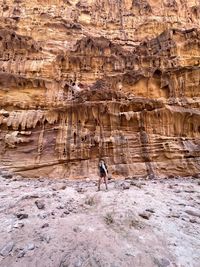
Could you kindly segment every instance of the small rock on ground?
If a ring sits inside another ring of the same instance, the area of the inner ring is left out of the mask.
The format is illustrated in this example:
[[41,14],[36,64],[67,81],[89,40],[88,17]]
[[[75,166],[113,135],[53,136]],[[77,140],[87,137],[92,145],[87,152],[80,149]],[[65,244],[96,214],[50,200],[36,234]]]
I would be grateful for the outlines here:
[[190,215],[195,216],[200,218],[200,213],[196,211],[191,210],[187,210],[184,212]]
[[28,214],[21,213],[17,213],[16,216],[19,220],[25,219],[28,218]]
[[14,243],[15,242],[11,241],[9,242],[1,249],[0,254],[0,255],[4,257],[8,256],[13,249],[14,245]]
[[39,210],[40,209],[44,209],[45,207],[45,205],[43,201],[39,200],[35,201],[35,203]]
[[147,212],[141,212],[143,213],[138,213],[140,214],[138,215],[144,219],[149,220],[151,216],[151,213]]

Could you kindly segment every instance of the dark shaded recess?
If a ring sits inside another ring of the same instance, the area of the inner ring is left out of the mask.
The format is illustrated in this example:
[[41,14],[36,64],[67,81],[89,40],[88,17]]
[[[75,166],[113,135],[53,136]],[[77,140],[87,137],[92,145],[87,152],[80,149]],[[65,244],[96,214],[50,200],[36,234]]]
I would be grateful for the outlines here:
[[87,3],[82,3],[84,2],[80,1],[76,4],[76,7],[82,12],[80,13],[86,14],[90,14],[91,13],[91,9],[90,6],[87,5]]
[[15,7],[13,10],[13,15],[16,16],[20,16],[21,12],[19,8]]
[[140,80],[144,78],[145,78],[143,74],[142,76],[142,74],[138,72],[134,72],[130,71],[131,72],[127,72],[124,74],[122,80],[123,78],[123,83],[127,84],[128,85],[132,85],[139,81]]
[[196,158],[198,156],[194,155],[184,155],[184,158]]
[[33,85],[34,88],[43,87],[45,87],[45,81],[41,79],[35,79],[32,81],[28,81],[28,85],[30,82],[32,86]]
[[161,55],[166,56],[166,55],[170,56],[171,50],[172,48],[176,48],[176,43],[173,37],[173,35],[179,35],[185,38],[185,42],[189,39],[191,40],[189,41],[196,40],[200,40],[200,30],[199,32],[196,28],[186,29],[188,30],[183,30],[172,28],[174,29],[167,30],[163,32],[158,36],[157,37],[150,40],[146,40],[141,43],[141,44],[137,46],[134,52],[137,55],[142,55],[145,59],[146,57],[149,61],[150,59],[151,58],[148,59],[148,56],[153,57],[158,54]]
[[196,32],[198,30],[196,28],[192,28],[190,29],[186,29],[183,33],[185,34],[193,32]]
[[78,134],[74,133],[74,145],[78,144],[77,143],[77,135]]
[[9,10],[9,6],[7,5],[3,5],[3,12],[7,12],[5,11]]
[[72,5],[69,0],[63,0],[63,3],[67,4],[71,6]]
[[107,84],[105,80],[101,79],[102,80],[98,80],[92,85],[91,89],[98,90],[99,90],[103,89],[107,87]]
[[169,96],[169,78],[170,77],[166,78],[167,77],[163,78],[163,75],[161,71],[162,70],[156,69],[153,74],[153,77],[156,78],[159,83],[159,87],[164,90],[166,90],[167,96],[168,98]]
[[169,98],[170,94],[170,92],[169,85],[164,85],[166,86],[162,86],[161,89],[166,91],[167,98]]
[[69,85],[67,84],[65,84],[64,89],[66,91],[70,90],[69,89]]
[[82,10],[81,9],[82,14],[87,14],[85,15],[91,14],[91,11],[86,9]]
[[171,32],[172,30],[174,34],[186,35],[185,36],[186,41],[188,37],[188,33],[191,33],[190,37],[192,38],[199,39],[200,39],[200,31],[196,28],[192,28],[184,30],[176,29],[172,29]]
[[144,110],[151,111],[157,109],[163,108],[164,106],[165,105],[161,102],[156,100],[152,100],[144,98],[134,98],[132,102],[131,101],[132,106],[132,110],[137,112],[140,111]]
[[82,29],[81,25],[79,23],[61,22],[48,22],[44,24],[46,27],[60,29],[73,29],[78,30]]
[[40,14],[41,19],[42,18],[47,19],[52,19],[51,15],[47,13],[43,12]]
[[72,23],[68,24],[65,24],[65,28],[70,29],[81,30],[82,28],[81,24],[77,23]]
[[33,79],[33,80],[12,74],[4,73],[5,72],[0,72],[0,86],[8,88],[7,87],[13,88],[12,87],[18,88],[28,86],[36,88],[41,87],[45,87],[45,80],[41,79]]
[[160,77],[161,79],[162,73],[159,69],[157,69],[155,70],[153,75],[157,78],[159,78]]
[[18,80],[17,82],[18,78],[14,75],[5,73],[0,73],[0,86],[7,87],[16,87],[14,86],[18,85]]
[[11,115],[9,113],[7,113],[3,114],[3,116],[7,118]]
[[200,17],[200,5],[196,6],[191,7],[191,10],[194,15],[198,18]]
[[38,52],[37,44],[31,37],[19,35],[15,32],[13,30],[5,29],[0,29],[0,32],[1,40],[3,43],[3,48],[4,50],[11,49],[9,50],[17,49],[21,50],[24,49],[24,51],[34,52]]
[[173,11],[177,11],[178,10],[178,6],[176,0],[166,0],[168,1],[164,1],[164,6],[169,8],[173,10]]
[[92,89],[83,91],[76,93],[76,97],[75,97],[74,101],[79,103],[87,101],[110,101],[114,99],[118,100],[120,101],[123,97],[124,99],[124,95],[119,93],[113,90],[109,89],[98,88],[100,89]]
[[11,18],[17,22],[19,22],[20,18],[19,16],[12,16]]
[[88,11],[88,5],[85,3],[81,1],[79,1],[76,5],[77,8],[81,9],[81,11]]
[[143,0],[133,0],[132,3],[132,8],[137,8],[140,14],[147,14],[152,13],[152,9],[149,3],[147,2],[149,1]]
[[111,50],[111,54],[114,54],[120,56],[127,54],[127,52],[119,45],[114,44],[109,40],[106,38],[102,36],[100,37],[85,37],[80,40],[77,41],[75,48],[75,52],[84,53],[85,51],[86,53],[85,48],[88,48],[101,51],[103,52],[105,49],[110,48]]
[[56,62],[60,63],[64,63],[65,59],[64,55],[60,54],[56,56]]
[[191,132],[194,132],[194,126],[191,122],[190,125]]

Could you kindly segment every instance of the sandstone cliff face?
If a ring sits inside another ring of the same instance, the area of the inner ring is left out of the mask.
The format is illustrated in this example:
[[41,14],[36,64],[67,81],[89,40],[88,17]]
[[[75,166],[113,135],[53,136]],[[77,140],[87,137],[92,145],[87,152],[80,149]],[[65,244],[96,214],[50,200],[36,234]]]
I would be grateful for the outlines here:
[[97,161],[103,157],[108,164],[112,177],[133,176],[145,176],[192,175],[199,172],[200,168],[200,1],[196,0],[80,0],[34,0],[30,1],[18,0],[3,0],[0,9],[0,159],[0,165],[26,176],[41,176],[74,178],[95,177],[97,173]]

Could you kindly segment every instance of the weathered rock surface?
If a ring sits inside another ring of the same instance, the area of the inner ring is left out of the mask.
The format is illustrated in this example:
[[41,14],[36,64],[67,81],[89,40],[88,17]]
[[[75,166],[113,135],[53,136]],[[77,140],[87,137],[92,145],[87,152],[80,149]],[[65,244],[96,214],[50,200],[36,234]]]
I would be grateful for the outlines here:
[[199,172],[200,141],[200,3],[196,0],[147,0],[143,1],[133,0],[72,0],[37,0],[27,1],[3,0],[0,9],[0,162],[2,166],[26,176],[41,176],[79,178],[96,176],[96,168],[99,157],[104,157],[110,167],[110,172],[113,177],[134,175],[152,177],[174,175],[193,175]]

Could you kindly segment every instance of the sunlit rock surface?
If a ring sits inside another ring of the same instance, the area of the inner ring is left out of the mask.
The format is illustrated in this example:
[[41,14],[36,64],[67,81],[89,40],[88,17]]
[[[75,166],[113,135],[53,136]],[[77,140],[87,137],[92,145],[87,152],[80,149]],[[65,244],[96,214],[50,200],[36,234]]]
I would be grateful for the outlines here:
[[0,9],[0,166],[27,176],[41,176],[75,178],[96,177],[98,158],[104,158],[108,164],[112,177],[142,176],[147,177],[163,177],[173,175],[193,175],[199,172],[200,166],[200,1],[172,0],[87,0],[78,1],[68,0],[3,0]]

